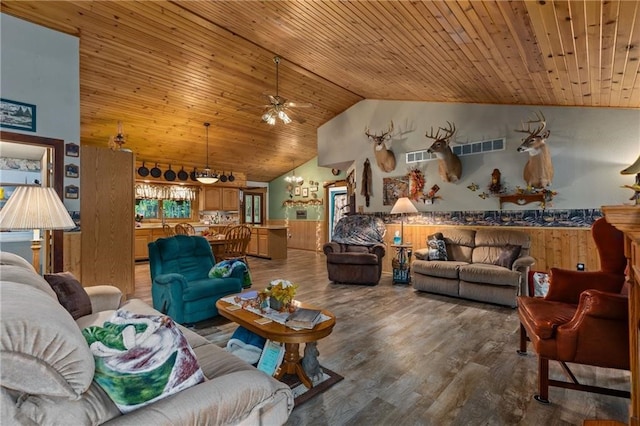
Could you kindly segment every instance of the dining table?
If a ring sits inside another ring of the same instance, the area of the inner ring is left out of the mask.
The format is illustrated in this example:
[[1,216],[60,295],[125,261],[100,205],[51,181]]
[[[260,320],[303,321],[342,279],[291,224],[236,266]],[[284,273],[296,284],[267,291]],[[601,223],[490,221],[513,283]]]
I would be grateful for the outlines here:
[[224,248],[227,241],[224,234],[220,234],[216,235],[207,236],[206,238],[210,245],[213,253],[216,260],[221,259],[222,254],[224,253]]

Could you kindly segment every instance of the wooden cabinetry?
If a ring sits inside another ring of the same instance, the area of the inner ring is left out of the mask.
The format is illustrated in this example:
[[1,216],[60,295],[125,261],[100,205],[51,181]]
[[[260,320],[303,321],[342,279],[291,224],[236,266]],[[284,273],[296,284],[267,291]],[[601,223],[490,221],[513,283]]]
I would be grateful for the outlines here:
[[203,210],[209,211],[212,210],[222,210],[222,188],[218,187],[205,187],[204,192],[204,201]]
[[225,211],[238,211],[239,207],[239,188],[231,188],[214,186],[216,187],[206,187],[204,190],[204,197],[203,210],[208,211],[220,210]]
[[253,228],[250,241],[247,251],[247,254],[254,256],[258,256],[259,251],[258,246],[258,230]]
[[252,230],[251,240],[249,246],[247,254],[254,256],[272,259],[287,259],[287,251],[286,228],[272,228],[254,227]]
[[132,152],[122,151],[113,151],[109,149],[82,145],[82,164],[80,176],[82,190],[80,204],[82,215],[81,250],[81,281],[84,286],[110,284],[118,287],[126,295],[132,295],[134,291],[134,210],[135,201],[134,192],[134,160]]
[[640,426],[640,342],[639,338],[640,320],[640,206],[602,206],[606,220],[625,234],[625,255],[628,260],[628,270],[627,280],[629,287],[629,329],[631,384],[631,398],[629,420],[630,426]]
[[148,228],[144,229],[136,228],[135,231],[134,252],[134,256],[135,260],[145,260],[149,258],[148,249],[148,243],[156,240],[162,237],[166,237],[163,228]]
[[142,260],[148,258],[148,244],[151,238],[152,233],[150,229],[135,229],[134,256],[135,260]]
[[239,211],[239,190],[236,188],[222,188],[222,210],[229,211]]

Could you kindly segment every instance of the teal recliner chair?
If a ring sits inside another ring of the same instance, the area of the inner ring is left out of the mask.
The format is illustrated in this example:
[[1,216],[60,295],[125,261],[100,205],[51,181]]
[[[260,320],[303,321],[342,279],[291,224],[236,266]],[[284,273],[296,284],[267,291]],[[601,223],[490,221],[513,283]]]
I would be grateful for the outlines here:
[[153,307],[180,324],[193,323],[214,317],[219,314],[215,304],[217,300],[228,295],[242,291],[243,285],[244,271],[240,268],[234,269],[228,277],[222,278],[209,278],[209,272],[215,264],[215,259],[208,241],[204,237],[198,236],[177,235],[169,238],[161,238],[148,244],[152,284],[151,288]]

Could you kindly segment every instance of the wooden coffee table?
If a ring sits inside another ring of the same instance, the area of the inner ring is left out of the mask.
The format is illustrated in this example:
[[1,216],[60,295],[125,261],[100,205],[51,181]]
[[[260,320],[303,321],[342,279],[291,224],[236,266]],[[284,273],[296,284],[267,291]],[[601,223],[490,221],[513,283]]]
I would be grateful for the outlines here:
[[[330,318],[326,321],[319,323],[312,329],[295,330],[284,325],[273,321],[266,324],[260,324],[254,321],[263,317],[244,309],[229,310],[230,307],[237,306],[219,299],[216,304],[219,314],[266,339],[285,344],[285,354],[281,365],[275,375],[278,380],[286,374],[297,375],[301,381],[307,388],[311,389],[313,384],[302,367],[299,351],[299,343],[313,344],[331,333],[335,324],[335,316],[327,310],[321,310],[323,314]],[[302,308],[319,309],[313,306],[303,303],[299,303]]]

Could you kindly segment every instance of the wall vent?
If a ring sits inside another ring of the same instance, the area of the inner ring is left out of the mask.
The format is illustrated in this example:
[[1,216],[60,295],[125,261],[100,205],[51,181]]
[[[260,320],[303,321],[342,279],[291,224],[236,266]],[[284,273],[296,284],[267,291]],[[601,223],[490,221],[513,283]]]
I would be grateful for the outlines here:
[[[506,148],[506,138],[500,138],[494,139],[467,143],[459,145],[454,145],[452,148],[453,153],[459,156],[473,155],[478,154],[496,151],[504,151]],[[428,153],[426,149],[424,150],[406,152],[406,163],[416,163],[428,161],[437,159],[436,158],[435,154]]]

